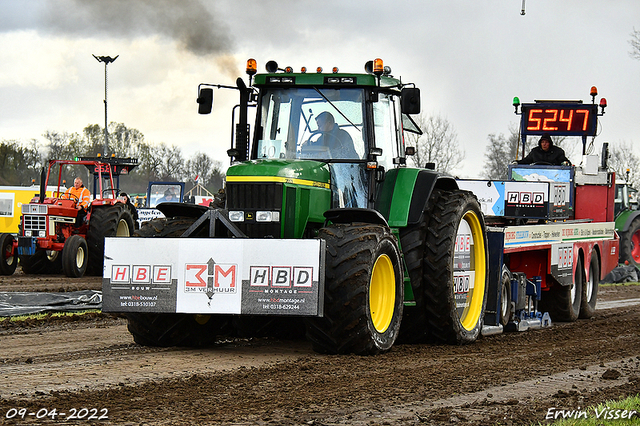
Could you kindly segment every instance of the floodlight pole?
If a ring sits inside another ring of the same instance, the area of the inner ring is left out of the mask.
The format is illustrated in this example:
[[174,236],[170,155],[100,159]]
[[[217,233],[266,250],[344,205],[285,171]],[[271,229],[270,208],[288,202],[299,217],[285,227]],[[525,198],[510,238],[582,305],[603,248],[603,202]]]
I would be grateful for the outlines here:
[[93,55],[95,59],[99,62],[104,62],[105,66],[105,96],[104,100],[105,110],[105,115],[104,138],[104,156],[107,157],[108,155],[108,136],[107,105],[107,89],[108,85],[107,72],[107,65],[115,61],[119,55],[115,57],[105,56],[99,56]]

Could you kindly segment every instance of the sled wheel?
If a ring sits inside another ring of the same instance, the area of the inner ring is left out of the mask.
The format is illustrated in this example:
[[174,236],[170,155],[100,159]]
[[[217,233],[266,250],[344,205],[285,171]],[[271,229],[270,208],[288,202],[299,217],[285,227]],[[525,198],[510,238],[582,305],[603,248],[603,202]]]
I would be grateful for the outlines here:
[[78,235],[74,235],[65,241],[64,247],[62,253],[62,267],[63,271],[66,276],[75,278],[82,277],[86,271],[88,258],[87,254],[88,252],[86,240]]
[[631,223],[627,231],[623,232],[620,232],[620,254],[619,258],[621,263],[626,261],[635,266],[640,267],[640,217],[636,217]]
[[486,304],[487,280],[487,240],[484,221],[479,204],[475,196],[467,191],[458,190],[449,192],[440,192],[430,210],[430,216],[427,230],[424,267],[425,296],[428,322],[428,341],[455,344],[463,344],[475,341],[481,332]]
[[389,350],[398,336],[402,315],[404,291],[400,256],[396,241],[389,228],[385,226],[363,223],[334,224],[320,230],[319,237],[326,241],[326,271],[324,317],[307,319],[307,335],[315,351],[322,353],[340,354],[351,353],[362,355],[371,355]]
[[0,234],[0,274],[5,275],[11,275],[14,273],[17,266],[18,260],[17,256],[14,255],[13,251],[13,243],[14,239],[12,235],[7,233]]
[[118,204],[93,208],[91,214],[89,222],[89,229],[87,234],[88,260],[87,272],[92,275],[102,275],[103,271],[104,255],[104,243],[106,237],[128,237],[132,235],[134,230],[134,225],[132,216],[130,210],[123,204]]
[[503,327],[507,325],[511,318],[512,314],[512,304],[511,297],[512,299],[511,284],[511,275],[509,271],[506,266],[503,266],[502,272],[501,285],[500,312],[500,323]]
[[145,346],[152,346],[167,347],[171,346],[200,347],[212,345],[220,335],[229,334],[231,329],[229,322],[230,316],[182,314],[127,313],[128,329],[136,343]]
[[572,284],[563,286],[555,282],[549,291],[544,293],[539,305],[540,311],[548,311],[552,321],[565,322],[572,322],[578,319],[580,311],[584,279],[584,270],[581,259],[578,255],[575,266],[574,279]]
[[585,280],[582,292],[580,312],[579,317],[582,318],[590,318],[594,315],[597,301],[597,296],[599,284],[600,268],[599,260],[596,252],[594,251],[591,256],[589,271],[589,278]]

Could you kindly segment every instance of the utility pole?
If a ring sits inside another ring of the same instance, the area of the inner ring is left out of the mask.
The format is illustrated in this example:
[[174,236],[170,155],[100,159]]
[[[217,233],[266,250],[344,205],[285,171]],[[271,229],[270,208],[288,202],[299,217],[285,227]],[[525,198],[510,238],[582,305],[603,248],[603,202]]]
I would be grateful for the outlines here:
[[108,130],[107,125],[108,127],[107,114],[107,90],[108,86],[107,81],[108,83],[107,74],[107,65],[115,61],[119,55],[115,57],[105,56],[99,56],[93,55],[95,59],[99,62],[104,62],[105,66],[105,96],[104,100],[105,110],[105,115],[104,138],[104,151],[103,153],[106,158],[108,155]]

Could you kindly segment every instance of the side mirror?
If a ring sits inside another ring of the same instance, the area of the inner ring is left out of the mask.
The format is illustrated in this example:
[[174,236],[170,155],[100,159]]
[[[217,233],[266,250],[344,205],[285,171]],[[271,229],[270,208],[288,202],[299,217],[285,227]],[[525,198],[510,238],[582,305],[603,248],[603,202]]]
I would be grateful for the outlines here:
[[403,88],[401,92],[401,107],[402,113],[407,114],[420,114],[420,89],[413,87],[415,88]]
[[212,109],[213,101],[213,88],[203,88],[199,90],[199,95],[197,99],[198,107],[198,114],[207,114],[211,113]]

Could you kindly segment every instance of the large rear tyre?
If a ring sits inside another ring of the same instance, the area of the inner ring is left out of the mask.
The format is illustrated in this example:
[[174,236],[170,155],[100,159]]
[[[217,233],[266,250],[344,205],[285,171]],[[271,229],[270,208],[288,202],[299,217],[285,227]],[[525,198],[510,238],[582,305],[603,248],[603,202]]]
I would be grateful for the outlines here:
[[19,257],[22,270],[25,274],[58,274],[62,271],[61,252],[46,250],[39,250],[33,255]]
[[620,232],[620,253],[619,258],[621,264],[627,261],[632,265],[640,268],[640,217],[636,217],[631,223],[627,231],[623,232]]
[[319,237],[326,241],[326,271],[324,317],[307,319],[307,335],[315,351],[322,353],[372,355],[389,350],[398,336],[402,315],[404,291],[400,256],[396,241],[389,228],[385,226],[363,223],[335,224],[320,230]]
[[578,256],[574,276],[573,284],[562,286],[556,282],[548,292],[544,293],[539,305],[539,310],[548,312],[552,321],[563,322],[571,322],[576,321],[579,317],[583,291],[584,281],[584,271],[582,259]]
[[590,318],[595,315],[600,273],[600,263],[596,252],[594,251],[591,256],[589,271],[589,278],[585,280],[582,291],[581,304],[579,318]]
[[104,242],[106,237],[129,237],[133,234],[134,228],[133,218],[130,211],[124,204],[118,203],[119,204],[93,208],[90,218],[89,230],[87,235],[88,255],[88,260],[87,273],[94,275],[103,275],[104,253]]
[[18,262],[18,258],[13,252],[13,243],[14,239],[12,235],[7,233],[0,234],[0,274],[5,275],[12,275],[15,271]]
[[84,276],[87,267],[88,253],[87,243],[85,239],[78,235],[74,235],[65,241],[65,244],[62,253],[62,268],[65,275],[69,277],[78,278]]
[[428,321],[428,341],[437,343],[462,344],[474,342],[480,334],[482,328],[486,303],[488,269],[487,254],[487,240],[484,221],[479,204],[475,196],[468,191],[456,190],[451,192],[434,191],[434,202],[431,207],[426,239],[424,266],[424,277],[425,297]]
[[172,346],[199,347],[212,345],[220,335],[229,334],[232,329],[229,324],[229,316],[182,314],[149,314],[127,313],[128,329],[136,343],[145,346],[152,346],[167,347]]

